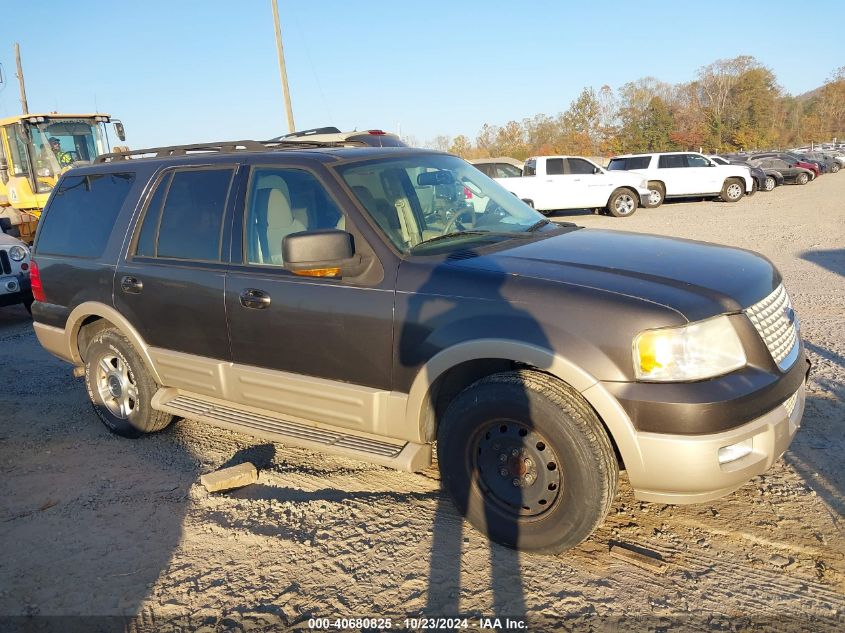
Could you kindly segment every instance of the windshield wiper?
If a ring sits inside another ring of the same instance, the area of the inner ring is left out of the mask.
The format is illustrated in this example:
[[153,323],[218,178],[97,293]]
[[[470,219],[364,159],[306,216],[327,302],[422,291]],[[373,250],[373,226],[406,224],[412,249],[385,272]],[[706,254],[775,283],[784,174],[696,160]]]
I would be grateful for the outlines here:
[[476,236],[481,235],[487,237],[495,237],[518,238],[525,237],[523,233],[505,232],[499,232],[487,230],[467,230],[452,232],[436,236],[422,241],[411,248],[415,249],[420,246],[443,240],[464,236]]
[[530,227],[526,229],[526,232],[532,232],[538,229],[551,223],[549,219],[542,218]]

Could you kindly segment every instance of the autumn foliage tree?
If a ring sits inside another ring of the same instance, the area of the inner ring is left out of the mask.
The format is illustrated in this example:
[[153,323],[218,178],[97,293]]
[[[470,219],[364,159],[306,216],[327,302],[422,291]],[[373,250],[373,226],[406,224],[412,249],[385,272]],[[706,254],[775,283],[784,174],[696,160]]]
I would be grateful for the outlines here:
[[523,159],[531,155],[562,154],[597,156],[648,151],[699,150],[718,152],[742,149],[767,149],[845,137],[845,67],[837,68],[821,88],[797,98],[784,93],[772,71],[749,55],[734,58],[718,60],[699,69],[695,81],[672,85],[649,76],[627,83],[615,91],[606,84],[598,90],[586,86],[566,109],[554,116],[540,113],[520,121],[511,120],[502,126],[484,124],[473,141],[463,134],[453,138],[439,136],[428,145],[468,158],[507,156]]

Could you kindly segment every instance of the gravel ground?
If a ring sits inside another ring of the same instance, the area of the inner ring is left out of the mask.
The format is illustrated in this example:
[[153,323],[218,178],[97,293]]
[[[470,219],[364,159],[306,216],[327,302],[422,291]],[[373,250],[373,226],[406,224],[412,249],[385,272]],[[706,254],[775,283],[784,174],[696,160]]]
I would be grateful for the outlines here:
[[[806,186],[788,186],[732,203],[672,203],[622,219],[582,214],[554,217],[586,225],[680,236],[750,248],[764,253],[780,267],[801,320],[813,368],[803,426],[790,451],[767,473],[717,503],[678,507],[635,501],[624,477],[607,522],[579,548],[556,557],[522,555],[491,544],[463,523],[439,491],[437,470],[414,475],[274,444],[182,420],[160,434],[133,441],[112,437],[89,410],[82,382],[71,378],[70,368],[39,348],[23,309],[0,308],[0,547],[0,629],[40,630],[36,627],[130,630],[267,630],[290,627],[307,629],[309,617],[392,617],[392,628],[403,628],[405,617],[465,615],[474,629],[479,616],[527,619],[530,630],[642,628],[700,630],[834,630],[845,626],[845,441],[842,430],[845,390],[845,175],[828,175]],[[259,483],[232,493],[209,496],[198,483],[201,473],[249,459],[261,469]],[[614,542],[628,543],[659,553],[663,562],[653,566],[608,552]],[[23,618],[18,616],[97,616],[101,619]]]

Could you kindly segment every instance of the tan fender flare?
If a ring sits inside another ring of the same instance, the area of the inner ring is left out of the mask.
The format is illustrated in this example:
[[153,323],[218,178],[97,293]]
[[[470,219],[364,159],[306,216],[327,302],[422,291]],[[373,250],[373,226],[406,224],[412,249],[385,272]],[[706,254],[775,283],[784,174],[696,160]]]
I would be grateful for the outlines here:
[[555,376],[579,391],[603,421],[619,449],[626,468],[637,473],[642,467],[642,460],[633,423],[619,404],[597,379],[573,362],[561,355],[533,345],[504,339],[481,339],[458,344],[443,350],[428,361],[419,371],[411,387],[406,407],[406,428],[418,428],[420,441],[432,441],[433,432],[426,417],[427,401],[431,387],[438,378],[449,369],[467,361],[483,359],[505,359],[530,365]]
[[87,317],[98,316],[110,322],[127,337],[134,347],[144,360],[153,378],[159,384],[163,384],[149,353],[149,347],[138,332],[122,314],[110,306],[97,302],[89,301],[81,304],[71,311],[65,326],[65,335],[72,363],[79,365],[83,363],[78,346],[78,335],[84,321]]

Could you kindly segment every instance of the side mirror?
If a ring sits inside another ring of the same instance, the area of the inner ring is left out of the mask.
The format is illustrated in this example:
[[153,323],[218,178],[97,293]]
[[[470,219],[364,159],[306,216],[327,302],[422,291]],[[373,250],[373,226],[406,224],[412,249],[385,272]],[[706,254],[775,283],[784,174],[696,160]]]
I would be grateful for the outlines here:
[[601,169],[598,167],[594,167],[593,172],[592,172],[594,175],[599,174],[601,173]]
[[121,142],[126,140],[125,132],[125,128],[120,120],[113,120],[113,126],[115,133]]
[[12,227],[11,220],[10,218],[0,218],[0,232],[5,233],[9,233]]
[[352,234],[345,231],[333,229],[293,233],[282,240],[282,251],[285,269],[297,275],[316,277],[335,277],[356,276],[364,271],[366,264],[361,256],[355,254]]

